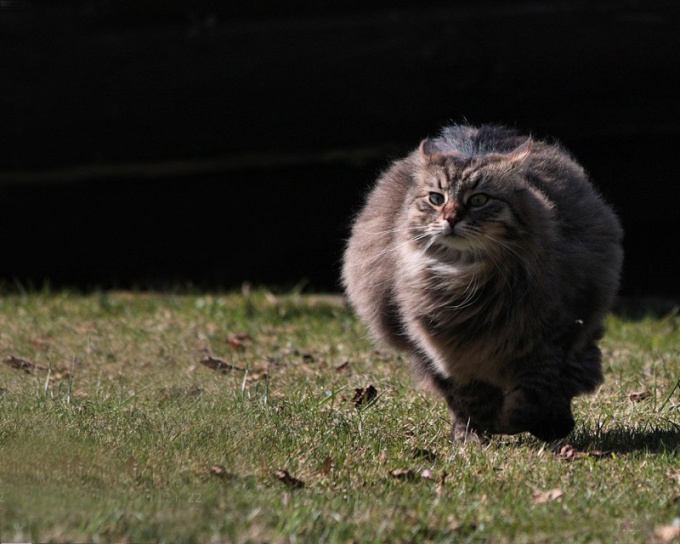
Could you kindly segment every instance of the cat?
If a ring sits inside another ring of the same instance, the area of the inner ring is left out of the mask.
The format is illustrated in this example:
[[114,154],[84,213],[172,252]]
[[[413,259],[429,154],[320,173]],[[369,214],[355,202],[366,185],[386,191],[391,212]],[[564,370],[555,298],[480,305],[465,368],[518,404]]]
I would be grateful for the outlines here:
[[546,442],[566,437],[575,426],[570,404],[574,396],[595,391],[603,380],[598,342],[603,334],[603,320],[614,301],[618,288],[623,256],[622,243],[623,231],[617,216],[594,189],[582,167],[559,145],[521,135],[514,129],[491,125],[479,126],[456,125],[445,127],[437,138],[426,139],[407,157],[397,161],[380,177],[355,220],[343,260],[342,281],[349,302],[376,340],[406,353],[417,377],[427,382],[445,398],[452,417],[453,441],[484,441],[492,434],[514,434],[528,432]]

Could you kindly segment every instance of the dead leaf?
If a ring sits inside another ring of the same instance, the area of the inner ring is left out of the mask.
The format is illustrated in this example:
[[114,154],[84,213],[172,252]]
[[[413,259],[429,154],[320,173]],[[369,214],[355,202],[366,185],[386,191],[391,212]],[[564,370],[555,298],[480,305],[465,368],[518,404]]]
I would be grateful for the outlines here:
[[636,391],[632,390],[628,392],[627,396],[630,402],[641,402],[644,400],[648,399],[652,396],[650,392],[644,389]]
[[322,472],[324,475],[328,475],[332,467],[332,458],[328,455],[324,460],[322,466]]
[[240,371],[245,371],[245,369],[232,364],[226,361],[210,356],[204,356],[200,361],[201,364],[213,370],[223,372],[221,373],[226,373],[233,370]]
[[391,476],[399,480],[406,481],[412,481],[415,477],[415,473],[410,469],[395,469],[390,472]]
[[215,465],[210,468],[210,474],[219,478],[224,479],[232,479],[235,475],[225,470],[227,469],[220,465]]
[[35,337],[30,340],[31,344],[36,347],[40,349],[45,349],[52,345],[53,341],[49,338],[40,336],[42,337]]
[[336,367],[335,369],[337,373],[343,373],[349,369],[349,365],[350,365],[349,361],[345,361],[345,362]]
[[355,389],[355,393],[352,399],[357,409],[360,409],[369,405],[377,396],[377,390],[371,385],[369,385],[368,388],[364,388],[360,387]]
[[613,455],[613,451],[591,450],[593,451],[585,452],[585,456],[595,459],[606,458],[612,457]]
[[437,454],[429,450],[420,448],[416,448],[413,453],[413,459],[423,459],[429,462],[435,462],[437,459]]
[[256,381],[260,379],[265,378],[270,374],[267,370],[261,370],[263,371],[253,372],[248,374],[247,376],[247,380],[250,381]]
[[679,484],[680,484],[680,470],[675,470],[668,473],[668,477],[675,482]]
[[679,538],[680,536],[680,524],[673,524],[657,528],[654,532],[654,535],[659,542],[665,543],[669,543]]
[[253,341],[251,337],[247,333],[240,332],[236,333],[232,333],[228,335],[227,340],[230,346],[234,349],[244,349],[248,345],[252,345]]
[[538,491],[532,494],[532,498],[534,503],[538,504],[561,500],[564,494],[562,490],[558,488],[555,488],[548,491],[542,492]]
[[388,360],[390,357],[390,353],[386,351],[376,349],[371,351],[371,356],[372,356],[378,360]]
[[436,491],[436,495],[439,499],[441,497],[444,491],[445,487],[445,483],[448,476],[447,472],[442,472],[442,474],[438,485]]
[[66,379],[67,380],[71,378],[72,377],[71,373],[63,370],[62,370],[51,373],[50,378],[53,381],[57,381]]
[[577,450],[573,445],[565,444],[560,449],[557,456],[568,461],[573,461],[584,458],[599,459],[613,456],[611,451],[593,450],[589,452]]
[[385,463],[387,460],[387,454],[386,450],[382,450],[380,454],[379,459],[380,464],[385,464]]
[[23,359],[13,356],[9,356],[4,359],[4,363],[14,369],[23,371],[30,374],[36,371],[44,371],[48,370],[47,367],[35,364],[27,360]]
[[568,444],[564,444],[560,449],[556,456],[570,461],[575,459],[580,453],[576,448]]
[[277,470],[275,473],[275,477],[282,483],[287,487],[294,489],[299,489],[304,487],[305,483],[298,479],[293,477],[285,470]]
[[134,457],[130,456],[129,456],[126,461],[126,465],[127,471],[131,474],[136,474],[138,469],[138,465],[137,462]]

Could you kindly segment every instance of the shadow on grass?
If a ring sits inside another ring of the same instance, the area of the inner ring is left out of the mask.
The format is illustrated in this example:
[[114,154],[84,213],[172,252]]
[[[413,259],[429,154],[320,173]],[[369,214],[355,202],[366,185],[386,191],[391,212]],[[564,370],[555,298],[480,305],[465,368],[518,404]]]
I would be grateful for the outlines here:
[[652,429],[648,430],[617,428],[612,430],[590,433],[586,431],[575,436],[571,442],[579,451],[608,451],[618,454],[624,454],[636,452],[661,453],[668,453],[676,455],[680,452],[680,426],[672,429]]
[[640,297],[623,297],[618,299],[613,309],[613,313],[620,318],[635,321],[641,320],[646,318],[665,319],[678,315],[680,312],[680,300],[676,300],[668,298]]

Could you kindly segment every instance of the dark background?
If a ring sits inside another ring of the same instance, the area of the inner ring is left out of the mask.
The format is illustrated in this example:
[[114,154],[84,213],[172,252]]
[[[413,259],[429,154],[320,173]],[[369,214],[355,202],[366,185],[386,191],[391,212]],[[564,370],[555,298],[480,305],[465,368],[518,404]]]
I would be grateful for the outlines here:
[[623,294],[680,297],[677,262],[680,183],[675,167],[680,149],[680,5],[674,1],[417,2],[332,2],[101,0],[50,2],[0,2],[0,280],[7,285],[103,288],[154,288],[187,285],[210,289],[234,287],[245,281],[291,286],[306,278],[314,290],[337,290],[339,263],[350,220],[379,171],[449,122],[501,123],[560,141],[575,154],[621,216],[627,234]]

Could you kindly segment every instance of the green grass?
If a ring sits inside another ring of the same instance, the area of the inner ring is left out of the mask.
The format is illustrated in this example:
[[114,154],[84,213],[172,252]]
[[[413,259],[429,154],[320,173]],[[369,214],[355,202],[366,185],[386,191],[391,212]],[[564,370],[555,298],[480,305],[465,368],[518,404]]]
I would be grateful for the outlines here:
[[[7,295],[0,299],[0,358],[18,357],[40,367],[27,372],[0,363],[0,542],[70,542],[553,542],[645,542],[680,516],[680,413],[680,390],[674,390],[680,376],[680,317],[610,318],[603,346],[607,382],[596,395],[575,401],[576,431],[562,444],[547,446],[528,436],[494,437],[489,445],[460,448],[450,443],[447,412],[442,401],[414,387],[405,362],[394,354],[376,351],[363,328],[337,300],[288,296],[277,298],[259,291],[246,298],[239,294],[204,296],[109,293],[82,296],[66,293]],[[377,399],[359,410],[353,401],[356,387],[376,387]],[[214,371],[199,362],[208,354],[245,370]],[[305,484],[300,489],[276,474],[282,470]],[[559,451],[566,443],[574,447],[572,459]],[[630,391],[644,391],[641,399],[629,400]],[[230,334],[247,333],[240,345]],[[394,470],[411,471],[397,478]]]

